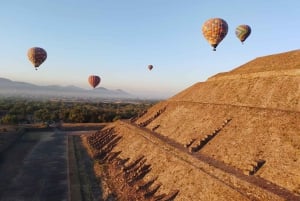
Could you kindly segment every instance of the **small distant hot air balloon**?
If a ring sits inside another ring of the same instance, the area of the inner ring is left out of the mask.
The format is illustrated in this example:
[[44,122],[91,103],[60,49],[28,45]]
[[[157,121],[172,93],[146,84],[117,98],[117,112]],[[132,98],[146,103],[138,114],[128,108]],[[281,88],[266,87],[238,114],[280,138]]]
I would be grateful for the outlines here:
[[204,23],[202,27],[202,32],[205,38],[210,44],[213,48],[213,51],[216,51],[216,48],[220,42],[224,39],[227,34],[228,30],[228,25],[226,21],[220,18],[211,18]]
[[148,69],[151,71],[153,69],[153,65],[148,65]]
[[43,48],[37,47],[33,47],[29,49],[27,53],[28,59],[31,61],[37,71],[37,69],[38,67],[45,61],[47,57],[47,53]]
[[251,33],[251,27],[248,25],[240,25],[236,28],[235,33],[236,35],[239,40],[243,43]]
[[101,80],[101,78],[99,76],[95,75],[91,75],[88,77],[88,81],[90,85],[94,88],[98,86]]

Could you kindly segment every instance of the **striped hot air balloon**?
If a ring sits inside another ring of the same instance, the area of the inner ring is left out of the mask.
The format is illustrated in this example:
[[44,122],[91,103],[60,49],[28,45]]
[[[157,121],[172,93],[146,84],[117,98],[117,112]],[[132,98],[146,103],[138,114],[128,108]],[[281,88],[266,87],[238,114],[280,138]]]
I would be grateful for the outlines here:
[[47,57],[47,53],[43,48],[37,47],[33,47],[29,49],[27,53],[28,59],[31,61],[37,71],[37,69],[38,67],[45,61]]
[[240,25],[236,28],[235,33],[236,35],[239,40],[243,43],[248,37],[251,33],[251,27],[248,25]]
[[202,27],[202,31],[203,35],[213,48],[214,52],[216,49],[216,48],[220,42],[224,39],[228,32],[228,25],[226,21],[220,18],[211,18],[204,23]]
[[95,75],[91,75],[88,77],[88,81],[90,85],[94,88],[98,86],[101,80],[101,78],[99,76]]

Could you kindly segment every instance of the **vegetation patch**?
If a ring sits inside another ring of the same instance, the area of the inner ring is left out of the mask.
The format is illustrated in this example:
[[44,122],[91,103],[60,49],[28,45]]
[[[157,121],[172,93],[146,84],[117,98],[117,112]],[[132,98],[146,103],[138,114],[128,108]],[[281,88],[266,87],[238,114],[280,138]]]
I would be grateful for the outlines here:
[[45,101],[22,99],[2,98],[0,101],[0,123],[7,125],[8,124],[24,124],[43,123],[49,126],[53,125],[58,122],[71,123],[103,123],[116,121],[116,120],[125,118],[125,119],[137,116],[156,102],[144,102],[126,103],[118,102],[114,103],[100,102],[54,101],[49,100]]

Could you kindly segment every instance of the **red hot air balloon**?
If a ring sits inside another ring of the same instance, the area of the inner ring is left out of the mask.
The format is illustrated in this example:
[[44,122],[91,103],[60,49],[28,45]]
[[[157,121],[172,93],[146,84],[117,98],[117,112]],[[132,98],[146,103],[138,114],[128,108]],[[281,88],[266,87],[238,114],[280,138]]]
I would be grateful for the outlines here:
[[91,75],[88,77],[88,81],[90,85],[94,88],[98,86],[101,80],[101,78],[99,76],[95,75]]
[[148,69],[151,71],[153,69],[153,65],[148,65]]
[[224,39],[227,34],[228,30],[228,25],[226,21],[220,18],[211,18],[204,23],[202,27],[202,32],[205,38],[210,44],[215,52],[216,48],[220,42]]
[[236,28],[235,33],[236,35],[239,40],[243,43],[251,33],[251,27],[248,25],[240,25]]
[[29,49],[27,53],[28,59],[31,61],[37,71],[37,69],[38,67],[45,61],[47,57],[47,53],[43,48],[37,47],[33,47]]

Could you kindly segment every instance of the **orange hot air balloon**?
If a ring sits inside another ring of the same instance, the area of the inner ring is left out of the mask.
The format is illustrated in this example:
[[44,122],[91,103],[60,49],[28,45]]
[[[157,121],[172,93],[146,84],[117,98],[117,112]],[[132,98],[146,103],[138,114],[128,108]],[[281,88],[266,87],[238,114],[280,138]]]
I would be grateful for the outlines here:
[[98,86],[101,80],[101,78],[99,76],[95,75],[91,75],[88,77],[88,81],[90,85],[94,88]]
[[239,40],[243,43],[248,37],[251,33],[251,27],[248,25],[240,25],[236,28],[235,33],[236,35]]
[[153,65],[148,65],[148,69],[151,71],[153,69]]
[[228,25],[226,21],[220,18],[211,18],[204,23],[202,27],[202,32],[205,38],[210,44],[213,48],[213,51],[215,51],[219,43],[224,39],[228,32]]
[[43,48],[37,47],[33,47],[29,49],[27,53],[28,59],[31,61],[37,71],[37,69],[38,67],[45,61],[47,57],[47,53]]

